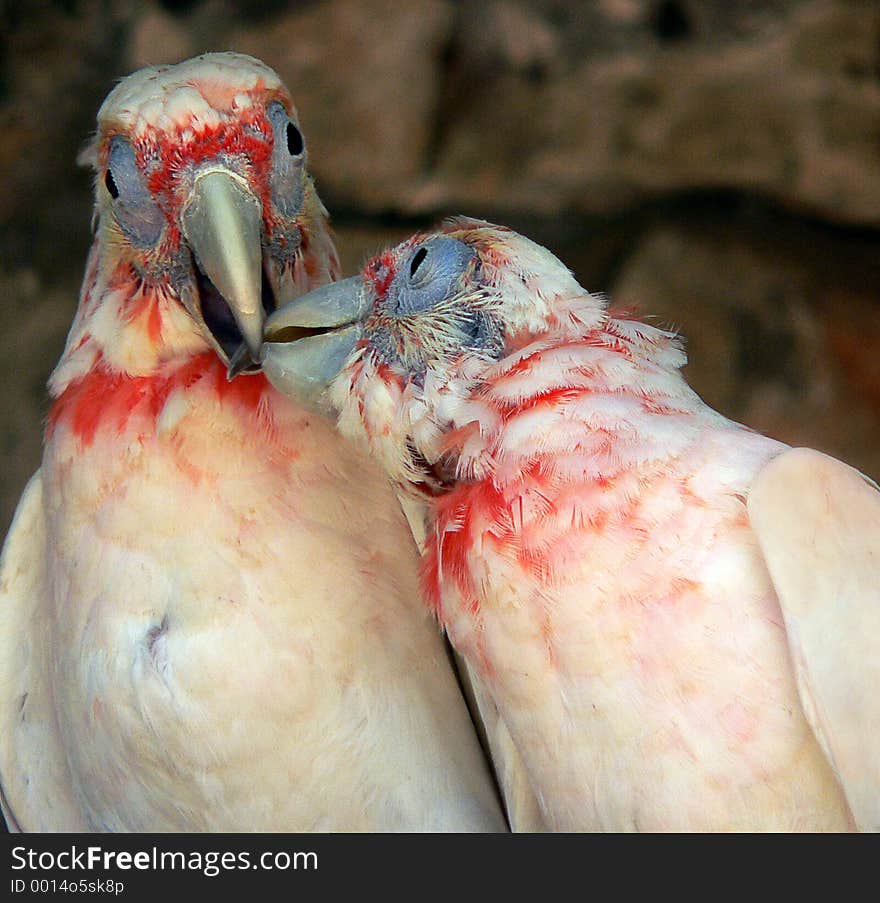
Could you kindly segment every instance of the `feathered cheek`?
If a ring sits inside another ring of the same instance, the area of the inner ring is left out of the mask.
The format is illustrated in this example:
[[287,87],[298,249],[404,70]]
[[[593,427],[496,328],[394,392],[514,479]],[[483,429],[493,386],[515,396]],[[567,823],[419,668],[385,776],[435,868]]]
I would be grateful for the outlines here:
[[365,428],[369,436],[375,439],[379,437],[387,437],[392,433],[394,424],[398,421],[402,406],[402,393],[400,387],[396,382],[384,379],[378,374],[370,381],[364,397],[363,416]]
[[364,399],[363,417],[365,430],[372,450],[390,477],[404,485],[414,479],[410,437],[412,410],[406,399],[408,387],[404,389],[395,381],[375,381]]
[[361,360],[344,369],[330,387],[329,402],[338,413],[338,426],[345,435],[364,437],[372,446],[379,437],[390,434],[390,426],[399,407],[399,388],[383,378],[383,374],[368,361]]

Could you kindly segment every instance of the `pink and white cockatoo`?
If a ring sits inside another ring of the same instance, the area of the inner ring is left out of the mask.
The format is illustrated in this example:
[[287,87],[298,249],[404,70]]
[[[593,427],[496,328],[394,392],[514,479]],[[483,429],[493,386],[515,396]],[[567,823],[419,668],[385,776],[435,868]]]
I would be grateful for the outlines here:
[[258,351],[265,311],[335,277],[338,264],[326,216],[306,168],[304,143],[288,93],[271,68],[248,56],[218,52],[173,66],[143,69],[120,82],[101,107],[89,159],[96,171],[96,232],[76,317],[54,374],[42,467],[26,488],[4,548],[0,589],[0,765],[4,811],[12,827],[28,830],[244,831],[505,830],[496,792],[441,637],[419,597],[417,551],[387,479],[367,457],[343,447],[331,425],[291,404],[255,370],[229,382],[226,368],[238,345]]
[[705,405],[679,374],[686,357],[676,335],[630,318],[617,318],[547,250],[504,227],[458,218],[370,260],[362,274],[304,296],[267,319],[263,370],[279,389],[337,417],[340,431],[365,445],[396,484],[425,499],[424,581],[426,595],[475,678],[489,737],[515,828],[566,830],[839,830],[880,827],[880,495],[859,473],[815,451],[790,449],[726,419]]

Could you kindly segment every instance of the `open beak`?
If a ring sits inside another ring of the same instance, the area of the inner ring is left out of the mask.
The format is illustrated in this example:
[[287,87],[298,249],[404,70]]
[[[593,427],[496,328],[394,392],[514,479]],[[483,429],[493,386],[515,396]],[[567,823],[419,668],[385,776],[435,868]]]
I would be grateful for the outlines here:
[[206,322],[210,312],[204,308],[209,303],[220,311],[211,311],[212,316],[231,317],[228,330],[239,333],[252,361],[239,362],[239,372],[258,360],[263,333],[264,311],[262,301],[262,211],[260,203],[243,178],[225,168],[216,167],[198,173],[182,214],[182,229],[209,292],[190,292],[184,301],[190,313],[202,327],[223,358],[229,360],[229,351],[217,334],[217,328],[210,328]]
[[325,390],[342,369],[363,333],[363,321],[372,308],[361,277],[357,276],[324,286],[297,299],[274,312],[265,322],[264,339],[259,358],[266,376],[277,389],[305,407],[325,413],[329,410]]

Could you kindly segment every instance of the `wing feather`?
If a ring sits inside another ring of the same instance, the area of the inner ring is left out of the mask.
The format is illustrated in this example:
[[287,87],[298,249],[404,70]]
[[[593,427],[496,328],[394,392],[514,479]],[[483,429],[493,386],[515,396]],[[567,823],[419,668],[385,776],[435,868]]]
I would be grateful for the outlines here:
[[857,825],[863,830],[880,830],[880,493],[874,484],[853,468],[810,449],[792,449],[775,458],[759,473],[748,498],[749,515],[780,601],[802,704],[807,716],[842,785]]
[[38,470],[24,490],[0,557],[0,777],[2,810],[11,831],[73,831],[85,829],[76,803],[65,757],[60,741],[51,695],[48,670],[47,630],[39,629],[40,621],[48,616],[47,547],[41,476]]

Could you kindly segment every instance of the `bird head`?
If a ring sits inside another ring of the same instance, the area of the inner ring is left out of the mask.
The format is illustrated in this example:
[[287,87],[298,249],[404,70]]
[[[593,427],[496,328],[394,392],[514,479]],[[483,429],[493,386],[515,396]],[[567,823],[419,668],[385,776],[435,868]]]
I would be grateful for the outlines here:
[[254,58],[234,53],[210,53],[173,66],[148,67],[121,80],[99,109],[97,135],[82,157],[95,169],[96,238],[77,317],[55,380],[56,392],[101,356],[106,365],[141,376],[176,358],[185,359],[212,349],[227,366],[241,344],[250,352],[234,362],[235,369],[247,369],[259,348],[264,317],[284,302],[335,277],[339,269],[326,214],[307,171],[307,151],[290,96],[274,71]]
[[337,416],[343,433],[362,438],[397,482],[437,491],[449,478],[450,435],[494,413],[479,403],[479,387],[501,367],[514,367],[518,352],[544,334],[579,329],[604,318],[604,303],[581,288],[567,268],[545,248],[506,228],[459,218],[444,223],[439,229],[417,235],[369,261],[360,275],[311,292],[274,313],[266,322],[262,358],[264,371],[275,387],[305,405]]

